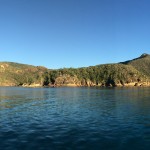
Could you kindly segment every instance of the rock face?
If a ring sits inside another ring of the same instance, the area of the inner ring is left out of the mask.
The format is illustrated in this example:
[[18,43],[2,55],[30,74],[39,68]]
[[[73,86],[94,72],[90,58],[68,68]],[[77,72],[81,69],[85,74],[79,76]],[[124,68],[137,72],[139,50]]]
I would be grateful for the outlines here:
[[109,78],[107,81],[99,83],[94,83],[88,79],[88,80],[83,79],[81,80],[76,77],[78,76],[72,76],[65,74],[67,75],[64,75],[57,77],[53,86],[56,87],[64,86],[75,87],[82,86],[91,87],[95,86],[106,87],[132,87],[137,86],[135,87],[139,86],[137,87],[144,86],[150,86],[150,82],[142,81],[136,80],[138,81],[131,81],[133,80],[126,82],[124,82],[120,80],[120,81],[109,80]]
[[119,87],[121,86],[130,87],[135,87],[133,86],[138,87],[149,87],[150,86],[150,82],[129,82],[131,83],[126,83],[123,85],[119,84],[115,85]]
[[31,83],[33,84],[28,85],[30,84],[24,84],[21,86],[26,87],[42,87],[43,85],[35,83]]
[[81,84],[77,77],[76,76],[72,76],[65,74],[63,75],[62,75],[56,78],[54,85],[57,86],[81,86]]
[[96,84],[89,80],[84,80],[86,79],[79,80],[77,76],[72,76],[65,74],[66,75],[62,75],[56,78],[54,85],[55,86],[59,86],[57,87],[62,86],[70,86],[74,87],[79,86],[86,86],[91,87],[92,86],[96,86]]

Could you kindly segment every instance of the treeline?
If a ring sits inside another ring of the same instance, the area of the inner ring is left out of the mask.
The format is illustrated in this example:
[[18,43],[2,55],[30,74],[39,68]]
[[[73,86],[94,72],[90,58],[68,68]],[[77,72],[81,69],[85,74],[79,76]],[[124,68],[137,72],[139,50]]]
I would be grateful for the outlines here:
[[110,84],[113,86],[115,86],[117,84],[122,83],[120,84],[128,83],[141,80],[146,79],[146,76],[143,75],[133,67],[129,65],[119,64],[106,64],[108,65],[103,65],[93,66],[85,68],[80,68],[76,69],[72,68],[66,68],[55,70],[50,70],[50,71],[45,73],[44,76],[44,82],[46,85],[51,84],[55,84],[55,82],[58,77],[62,77],[66,75],[69,75],[70,77],[74,77],[76,76],[80,82],[84,84],[89,81],[93,83],[95,85],[104,85],[109,86]]
[[41,86],[52,86],[72,84],[82,86],[92,86],[96,85],[105,86],[115,86],[119,84],[123,85],[128,83],[144,81],[150,81],[150,55],[145,55],[145,54],[140,57],[139,58],[121,63],[115,64],[109,64],[93,66],[80,68],[77,69],[73,68],[65,68],[54,70],[50,70],[44,67],[38,66],[37,67],[29,65],[15,63],[7,62],[1,62],[0,65],[0,85],[15,85],[19,86],[26,85],[32,85],[37,84]]

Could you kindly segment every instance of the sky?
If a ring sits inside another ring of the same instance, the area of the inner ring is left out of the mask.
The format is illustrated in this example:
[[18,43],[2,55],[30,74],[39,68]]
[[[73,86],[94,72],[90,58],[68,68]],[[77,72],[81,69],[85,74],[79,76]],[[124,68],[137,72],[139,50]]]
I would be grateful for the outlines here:
[[0,0],[0,61],[8,61],[34,65],[37,66],[44,66],[51,69],[74,67],[76,68],[108,63],[115,63],[132,59],[140,56],[141,54],[146,53],[150,54],[150,1],[148,0]]

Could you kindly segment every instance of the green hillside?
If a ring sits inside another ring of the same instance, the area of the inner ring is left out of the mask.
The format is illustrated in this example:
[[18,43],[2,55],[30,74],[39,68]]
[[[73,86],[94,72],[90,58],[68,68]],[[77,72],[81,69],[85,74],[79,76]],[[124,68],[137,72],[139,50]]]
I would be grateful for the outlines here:
[[[129,65],[119,64],[107,64],[105,65],[101,65],[84,68],[74,69],[73,68],[67,69],[60,69],[56,71],[51,71],[50,74],[50,81],[59,85],[63,84],[66,82],[67,84],[67,80],[65,78],[66,75],[68,78],[75,77],[78,79],[78,84],[82,86],[92,86],[96,85],[105,86],[111,86],[124,85],[133,82],[146,81],[146,76],[144,75],[133,67],[134,66]],[[58,80],[57,79],[58,77],[60,82],[54,82]],[[62,80],[59,79],[62,78]],[[52,78],[53,77],[55,78]]]
[[44,67],[38,66],[34,66],[16,63],[10,62],[1,62],[0,65],[0,86],[116,86],[141,85],[139,86],[145,85],[149,86],[150,84],[150,55],[146,54],[143,54],[138,58],[120,63],[112,64],[107,64],[87,67],[79,68],[78,69],[72,68],[66,68],[54,70],[50,70]]
[[29,85],[34,83],[35,84],[42,84],[40,85],[44,84],[42,83],[44,79],[43,78],[43,73],[44,75],[46,71],[47,73],[47,69],[44,67],[37,67],[29,65],[22,64],[10,62],[0,62],[0,85],[3,86],[10,86],[8,85],[14,86],[26,84]]
[[[143,54],[138,58],[128,61],[121,63],[100,65],[82,68],[75,69],[73,68],[67,68],[56,70],[50,72],[50,80],[52,84],[61,85],[65,85],[69,84],[68,81],[70,81],[72,85],[73,84],[81,86],[98,86],[96,85],[103,86],[114,86],[135,85],[139,84],[140,85],[144,84],[150,80],[150,55],[146,54]],[[74,78],[75,82],[72,81],[71,78]]]
[[123,64],[131,65],[132,66],[139,71],[144,74],[148,76],[150,76],[150,55],[146,54],[142,54],[139,58],[133,59],[134,60],[124,62]]

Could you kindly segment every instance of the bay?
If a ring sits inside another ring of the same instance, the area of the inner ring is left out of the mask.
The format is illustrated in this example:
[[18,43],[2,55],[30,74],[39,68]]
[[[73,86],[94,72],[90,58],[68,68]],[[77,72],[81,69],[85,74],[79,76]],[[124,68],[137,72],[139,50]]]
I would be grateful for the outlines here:
[[32,149],[41,150],[55,150],[59,149],[68,150],[76,149],[95,150],[148,150],[150,147],[150,88],[143,87],[123,88],[89,88],[85,87],[79,88],[71,88],[67,87],[57,88],[33,88],[11,87],[0,87],[0,150],[34,150]]

